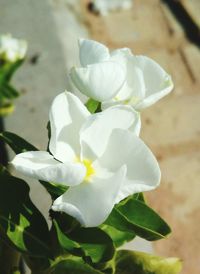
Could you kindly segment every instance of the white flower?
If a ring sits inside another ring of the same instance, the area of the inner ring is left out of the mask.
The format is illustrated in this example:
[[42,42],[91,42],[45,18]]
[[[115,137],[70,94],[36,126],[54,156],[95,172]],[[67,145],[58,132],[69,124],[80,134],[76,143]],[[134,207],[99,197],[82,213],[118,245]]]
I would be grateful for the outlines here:
[[108,100],[115,96],[118,92],[124,83],[125,79],[125,72],[120,64],[110,60],[110,56],[109,51],[105,46],[97,42],[93,41],[80,39],[79,41],[80,51],[80,62],[83,67],[73,67],[70,72],[70,76],[75,86],[84,94],[89,97],[93,98],[98,101]]
[[[86,65],[92,62],[96,63],[95,66],[96,71],[100,70],[102,63],[106,66],[106,61],[121,65],[126,76],[126,78],[123,85],[117,93],[112,93],[112,83],[108,88],[106,95],[101,87],[99,90],[93,89],[93,79],[82,74],[81,76],[78,69],[75,69],[71,76],[73,82],[80,91],[89,97],[102,102],[102,108],[104,109],[113,105],[120,104],[128,104],[132,106],[137,110],[140,110],[153,104],[173,90],[173,84],[171,78],[156,62],[149,58],[144,56],[136,56],[131,53],[130,49],[126,48],[119,49],[109,53],[108,48],[101,44],[91,40],[82,39],[80,42],[80,60],[82,64]],[[112,82],[115,83],[118,81],[116,73],[106,73],[103,75],[97,72],[95,73],[95,83],[98,82],[106,83],[110,78],[110,74],[112,74]],[[90,92],[86,91],[90,88]],[[92,66],[90,70],[93,70]],[[107,99],[109,97],[112,99]]]
[[128,106],[115,106],[97,114],[91,115],[78,98],[74,95],[67,92],[59,95],[55,98],[50,111],[51,136],[49,148],[51,153],[39,151],[22,153],[17,155],[12,162],[15,168],[24,174],[38,179],[60,183],[70,187],[64,194],[56,199],[53,204],[52,209],[56,211],[62,211],[67,213],[74,217],[83,225],[87,227],[98,226],[107,218],[115,204],[129,195],[138,192],[154,189],[160,183],[160,170],[157,161],[151,152],[138,136],[140,129],[140,119],[138,113]]
[[10,62],[15,62],[19,60],[24,59],[27,49],[27,45],[26,41],[22,40],[15,39],[10,36],[12,35],[2,35],[0,38],[0,57]]

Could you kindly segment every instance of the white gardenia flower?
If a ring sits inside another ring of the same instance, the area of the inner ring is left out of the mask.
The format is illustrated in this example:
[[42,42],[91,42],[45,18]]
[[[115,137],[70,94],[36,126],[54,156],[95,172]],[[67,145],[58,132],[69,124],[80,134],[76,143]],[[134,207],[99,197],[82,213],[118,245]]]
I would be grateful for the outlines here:
[[70,76],[75,86],[85,95],[94,99],[98,101],[108,100],[112,99],[116,95],[123,85],[125,80],[125,72],[122,66],[116,62],[110,59],[109,49],[103,45],[97,42],[88,40],[80,39],[79,42],[80,51],[79,54],[81,67],[73,67],[70,72]]
[[[77,88],[83,93],[89,97],[102,102],[102,108],[105,109],[113,105],[122,104],[127,104],[132,106],[137,110],[143,109],[153,104],[173,90],[173,83],[170,75],[165,72],[161,67],[161,66],[151,59],[145,56],[139,55],[133,55],[130,49],[126,48],[118,49],[110,53],[107,47],[93,40],[81,39],[80,42],[80,63],[86,65],[92,62],[95,63],[96,70],[100,69],[101,66],[107,62],[112,62],[121,66],[125,75],[125,80],[123,85],[117,93],[113,93],[110,87],[105,94],[102,88],[98,90],[93,89],[93,78],[87,77],[84,74],[80,75],[79,71],[75,69],[71,75],[72,80]],[[105,83],[112,75],[112,82],[115,83],[119,80],[115,72],[102,75],[96,73],[95,83],[97,81]],[[91,92],[86,92],[89,88]],[[107,99],[109,97],[112,99]]]
[[27,50],[27,45],[26,41],[13,38],[12,37],[9,33],[8,35],[2,35],[0,38],[0,58],[7,60],[5,61],[13,62],[13,63],[19,60],[25,59],[23,58],[25,57]]
[[97,114],[91,115],[79,99],[74,95],[68,92],[60,94],[55,98],[50,111],[51,136],[49,147],[50,153],[43,151],[39,151],[27,152],[16,155],[12,163],[15,168],[22,173],[31,177],[43,180],[66,185],[70,188],[61,196],[54,201],[52,208],[55,211],[62,211],[74,217],[85,227],[92,227],[97,226],[104,222],[112,210],[113,206],[126,197],[134,193],[151,190],[158,186],[160,179],[160,170],[157,162],[151,151],[147,147],[138,136],[140,129],[140,118],[138,113],[133,110],[130,106],[115,106]]

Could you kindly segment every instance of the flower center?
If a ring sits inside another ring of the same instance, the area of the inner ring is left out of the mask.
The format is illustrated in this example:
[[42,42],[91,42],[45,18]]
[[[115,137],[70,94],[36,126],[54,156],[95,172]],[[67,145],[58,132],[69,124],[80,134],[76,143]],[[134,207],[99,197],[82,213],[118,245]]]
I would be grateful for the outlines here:
[[86,159],[85,158],[82,162],[86,168],[86,174],[84,179],[85,181],[89,181],[92,174],[93,176],[95,173],[95,171],[92,165],[92,162],[90,160]]
[[85,181],[89,182],[90,181],[90,177],[95,174],[95,170],[92,165],[92,161],[87,159],[83,159],[82,162],[78,156],[76,160],[76,161],[83,164],[85,166],[86,170],[86,174],[84,178],[84,182]]

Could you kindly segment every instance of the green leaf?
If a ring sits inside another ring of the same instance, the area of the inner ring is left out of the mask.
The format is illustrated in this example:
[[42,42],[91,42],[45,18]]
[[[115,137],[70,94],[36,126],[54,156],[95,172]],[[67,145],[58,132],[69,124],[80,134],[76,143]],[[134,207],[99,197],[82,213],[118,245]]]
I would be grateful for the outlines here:
[[3,66],[0,67],[0,85],[6,83],[10,82],[11,79],[16,70],[21,66],[24,60],[19,60],[14,63],[10,62],[4,62]]
[[72,240],[68,237],[67,233],[62,232],[56,220],[53,220],[53,226],[55,229],[57,237],[59,244],[62,248],[63,250],[68,252],[74,255],[79,256],[85,255],[81,248],[80,244]]
[[180,273],[181,269],[182,269],[182,265],[180,260],[176,258],[164,258],[148,254],[142,252],[138,252],[125,250],[122,250],[117,252],[116,263],[116,274],[176,274]]
[[[103,263],[108,261],[112,259],[114,255],[115,251],[112,240],[106,233],[99,228],[95,227],[94,228],[90,228],[76,227],[70,231],[65,231],[64,228],[57,224],[56,228],[58,240],[61,246],[67,251],[77,255],[84,255],[84,259],[88,260],[92,263]],[[56,224],[54,219],[54,225]],[[79,248],[79,252],[77,252],[78,250]]]
[[48,226],[43,216],[30,200],[29,193],[29,187],[26,182],[18,178],[11,176],[6,169],[1,166],[0,173],[0,231],[4,241],[21,252],[32,256],[43,257],[47,257],[51,255],[51,250],[49,249],[50,241]]
[[112,226],[106,225],[105,224],[101,226],[101,229],[107,233],[111,238],[112,239],[115,246],[115,247],[119,247],[128,242],[134,239],[136,235],[135,234],[134,232],[132,233],[118,230]]
[[143,193],[142,192],[140,193],[134,194],[134,197],[131,198],[133,198],[140,201],[144,203],[146,203],[145,197]]
[[96,101],[92,99],[89,99],[86,103],[85,105],[90,112],[91,113],[93,114],[94,112],[95,114],[96,110],[97,112],[100,105],[100,102]]
[[[115,207],[110,215],[101,227],[112,239],[116,247],[119,247],[128,242],[134,239],[136,235],[133,229],[133,228],[132,224],[128,221],[117,211]],[[136,199],[143,200],[143,195],[142,193],[138,193],[131,196],[130,196],[122,201],[121,200],[121,205],[125,204],[129,199]]]
[[152,241],[164,238],[170,233],[171,233],[171,230],[167,223],[152,209],[142,202],[138,200],[133,199],[129,199],[126,204],[122,205],[119,204],[116,209],[126,220],[132,224],[134,232],[139,236],[146,239],[147,240]]
[[10,146],[13,151],[17,154],[28,151],[37,151],[38,149],[31,144],[27,142],[27,141],[15,134],[10,132],[5,132],[7,131],[0,133],[0,139],[1,139]]
[[[28,151],[37,151],[38,149],[34,146],[28,142],[24,139],[13,133],[4,131],[6,132],[4,132],[0,133],[0,139],[2,139],[5,143],[9,145],[13,151],[17,154]],[[40,182],[45,188],[51,196],[54,201],[58,196],[59,196],[63,194],[67,189],[67,187],[51,182],[47,182],[41,181]]]
[[111,238],[103,231],[99,228],[95,227],[93,228],[78,228],[74,230],[70,233],[70,238],[74,241],[78,242],[80,244],[86,255],[90,257],[93,263],[106,262],[112,259],[114,255],[115,251],[115,249]]
[[134,228],[132,224],[118,211],[116,207],[112,210],[112,212],[111,213],[107,219],[104,223],[105,224],[115,228],[116,229],[120,231],[128,232],[130,233],[134,233]]
[[164,220],[154,211],[143,202],[139,200],[135,200],[136,196],[131,196],[117,205],[113,210],[108,218],[104,224],[111,226],[118,230],[130,233],[134,233],[139,236],[147,240],[152,241],[160,239],[165,237],[171,232],[170,228]]
[[5,100],[11,100],[17,98],[19,96],[19,92],[10,85],[6,83],[0,87],[0,96],[1,100],[7,99]]
[[[48,273],[55,274],[64,274],[68,273],[73,274],[102,274],[104,273],[100,271],[95,269],[86,263],[80,258],[71,256],[69,256],[69,258],[64,259],[60,261],[53,266],[50,271],[46,272]],[[46,274],[45,272],[44,274]]]

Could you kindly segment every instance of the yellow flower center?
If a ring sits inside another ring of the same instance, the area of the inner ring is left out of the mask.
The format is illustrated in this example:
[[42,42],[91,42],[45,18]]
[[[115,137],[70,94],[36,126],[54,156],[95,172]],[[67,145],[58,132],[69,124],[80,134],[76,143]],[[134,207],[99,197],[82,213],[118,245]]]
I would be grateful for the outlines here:
[[85,181],[89,182],[91,177],[91,176],[95,174],[95,171],[92,165],[92,161],[87,159],[83,159],[82,162],[79,157],[77,157],[76,162],[82,163],[85,167],[86,169],[86,174],[84,178],[84,182]]

